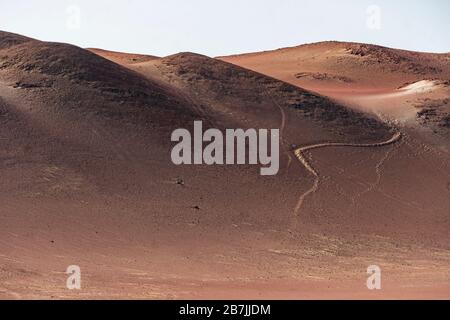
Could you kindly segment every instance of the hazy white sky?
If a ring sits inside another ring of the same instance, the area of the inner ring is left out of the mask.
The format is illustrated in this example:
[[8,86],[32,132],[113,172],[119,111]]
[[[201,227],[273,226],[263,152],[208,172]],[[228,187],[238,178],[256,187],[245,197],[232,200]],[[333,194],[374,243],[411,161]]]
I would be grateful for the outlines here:
[[183,51],[192,51],[212,56],[264,50],[326,40],[336,40],[372,43],[411,50],[435,52],[450,52],[450,0],[237,0],[115,0],[0,0],[0,30],[13,32],[44,40],[70,43],[83,47],[98,47],[112,50],[152,54],[162,56]]

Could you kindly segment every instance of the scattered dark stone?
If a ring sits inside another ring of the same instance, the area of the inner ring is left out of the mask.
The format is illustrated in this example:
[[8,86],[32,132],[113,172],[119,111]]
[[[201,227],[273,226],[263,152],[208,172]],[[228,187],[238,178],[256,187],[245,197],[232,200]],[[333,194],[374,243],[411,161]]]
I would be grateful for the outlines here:
[[181,178],[177,178],[176,180],[176,184],[183,186],[185,185],[184,180]]
[[13,88],[25,89],[30,88],[45,88],[52,87],[53,83],[53,81],[45,79],[43,80],[42,80],[37,83],[29,83],[20,81],[16,82],[13,86]]
[[442,119],[440,125],[440,126],[448,128],[450,128],[450,115],[448,115]]
[[37,84],[25,83],[23,83],[19,81],[20,82],[16,82],[13,87],[16,88],[21,88],[19,89],[25,88],[23,89],[28,88],[37,88],[41,86]]

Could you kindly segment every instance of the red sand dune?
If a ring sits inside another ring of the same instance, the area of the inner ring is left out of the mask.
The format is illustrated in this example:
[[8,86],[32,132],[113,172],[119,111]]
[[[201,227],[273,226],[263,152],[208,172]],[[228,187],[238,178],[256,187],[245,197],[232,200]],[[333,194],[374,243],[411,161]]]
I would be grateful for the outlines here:
[[[71,45],[43,42],[4,32],[0,32],[0,232],[0,298],[7,298],[291,298],[449,298],[450,158],[446,150],[449,142],[438,138],[448,132],[448,127],[438,125],[440,132],[423,135],[419,126],[406,125],[390,116],[386,119],[364,110],[298,87],[305,80],[318,93],[323,80],[332,87],[359,90],[390,90],[402,83],[429,79],[429,74],[403,76],[403,69],[389,72],[389,88],[379,88],[370,78],[360,79],[353,75],[363,75],[364,63],[345,66],[354,69],[348,73],[335,71],[337,75],[291,78],[281,63],[269,70],[228,58],[234,64],[192,53],[183,53],[163,58],[157,58],[83,49]],[[259,166],[174,166],[170,160],[170,133],[178,127],[191,128],[195,118],[214,128],[281,128],[281,170],[275,177],[259,176]],[[382,291],[369,291],[366,287],[366,268],[374,263],[382,268]],[[67,291],[65,269],[70,265],[80,265],[82,273],[82,291]],[[331,73],[331,66],[339,63],[335,53],[330,52],[329,65],[325,64],[327,51],[317,50],[320,59],[315,68],[294,71]],[[448,68],[448,63],[440,58],[424,60],[418,71],[429,72],[434,68]],[[388,56],[416,54],[386,48]],[[312,62],[313,50],[302,57]],[[391,65],[383,56],[379,64]],[[366,57],[356,52],[354,60]],[[444,75],[436,75],[443,82]]]
[[105,50],[97,48],[90,48],[86,49],[96,54],[122,65],[127,65],[137,63],[144,62],[156,59],[159,57],[148,55],[137,54],[129,53],[125,53],[113,51]]
[[271,76],[294,85],[320,93],[336,100],[341,104],[398,122],[410,127],[419,125],[442,136],[444,140],[448,140],[450,105],[450,71],[449,54],[441,54],[414,52],[364,44],[329,41],[276,50],[223,57],[219,59]]

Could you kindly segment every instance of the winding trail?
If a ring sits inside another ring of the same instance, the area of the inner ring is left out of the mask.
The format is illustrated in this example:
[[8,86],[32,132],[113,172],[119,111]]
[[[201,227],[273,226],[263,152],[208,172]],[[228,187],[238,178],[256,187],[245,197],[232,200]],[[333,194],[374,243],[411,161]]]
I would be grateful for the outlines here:
[[401,144],[396,144],[396,145],[387,150],[383,157],[378,161],[375,167],[376,178],[374,182],[370,183],[366,189],[352,197],[351,198],[351,203],[352,201],[350,208],[357,206],[357,200],[361,198],[364,195],[376,189],[379,185],[381,181],[382,175],[382,171],[383,167],[388,160],[390,159],[394,152],[397,145],[397,150],[399,145]]
[[[294,150],[294,155],[298,160],[306,169],[309,172],[315,177],[314,182],[312,186],[299,197],[294,212],[295,217],[297,217],[306,197],[311,194],[317,191],[319,187],[320,178],[319,174],[308,161],[304,154],[305,151],[326,147],[380,147],[392,144],[400,140],[402,136],[401,132],[397,131],[390,139],[375,143],[364,143],[366,144],[349,143],[329,142],[309,145],[298,148]],[[286,172],[287,174],[292,161],[292,157],[286,147],[286,143],[284,141],[284,132],[286,125],[286,115],[285,111],[269,93],[265,91],[267,96],[278,108],[281,114],[280,135],[285,152],[288,158]],[[381,168],[390,155],[393,150],[388,150],[381,160],[377,164],[375,169],[377,176],[375,183],[371,184],[368,189],[364,193],[374,189],[379,183],[381,179]],[[377,115],[383,122],[381,115]]]
[[287,157],[286,174],[287,176],[289,168],[292,162],[292,157],[287,147],[285,146],[287,145],[285,141],[284,140],[284,133],[286,125],[286,115],[285,111],[278,102],[274,99],[272,95],[265,91],[267,96],[272,102],[272,103],[276,105],[280,112],[281,116],[280,133],[280,137],[284,151]]
[[[394,143],[400,139],[402,135],[401,132],[397,132],[388,140],[376,143],[357,144],[355,143],[332,143],[334,142],[316,144],[305,146],[298,148],[294,151],[295,156],[303,165],[306,169],[309,172],[315,177],[314,182],[311,188],[310,188],[299,197],[297,204],[294,210],[295,216],[298,216],[298,213],[301,208],[306,197],[312,193],[316,192],[319,187],[320,176],[304,155],[304,151],[326,147],[379,147],[389,145]],[[380,168],[375,168],[378,170]]]

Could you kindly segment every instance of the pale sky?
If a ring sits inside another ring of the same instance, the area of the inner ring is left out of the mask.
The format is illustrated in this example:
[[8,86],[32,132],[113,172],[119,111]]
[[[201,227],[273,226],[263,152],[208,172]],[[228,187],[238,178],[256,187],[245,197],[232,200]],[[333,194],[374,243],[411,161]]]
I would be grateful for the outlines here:
[[329,40],[364,42],[411,50],[433,52],[450,52],[450,1],[446,0],[248,0],[132,0],[125,1],[103,0],[0,0],[0,30],[21,34],[42,40],[71,43],[83,47],[97,47],[111,50],[149,54],[164,56],[183,51],[190,51],[213,56],[267,50],[313,42]]

